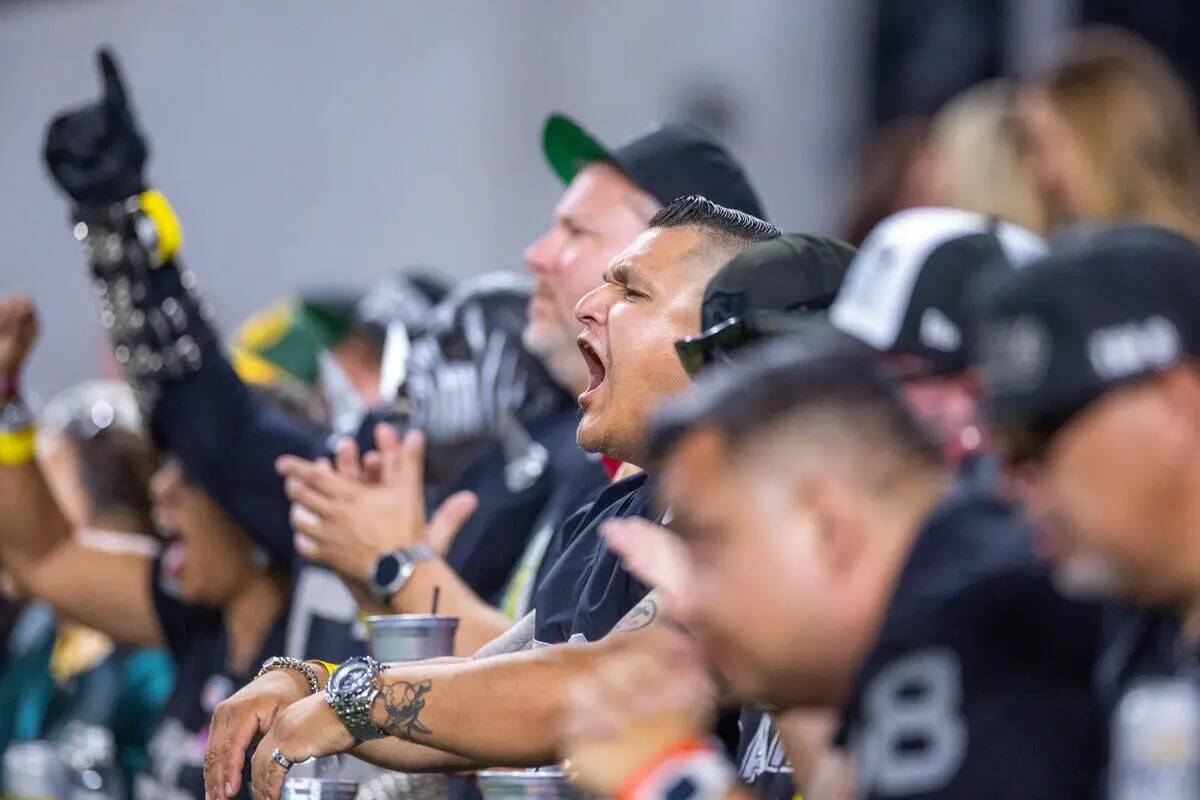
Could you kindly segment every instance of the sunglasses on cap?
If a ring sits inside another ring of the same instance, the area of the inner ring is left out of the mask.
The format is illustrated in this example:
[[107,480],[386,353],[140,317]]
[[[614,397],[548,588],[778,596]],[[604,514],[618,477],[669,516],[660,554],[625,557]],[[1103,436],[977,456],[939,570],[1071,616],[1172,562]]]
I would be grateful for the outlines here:
[[758,311],[731,318],[711,327],[697,336],[675,341],[675,349],[686,372],[694,377],[711,364],[727,364],[732,362],[731,353],[752,343],[765,339],[799,333],[812,328],[814,318],[821,312],[815,311],[807,314],[770,311]]

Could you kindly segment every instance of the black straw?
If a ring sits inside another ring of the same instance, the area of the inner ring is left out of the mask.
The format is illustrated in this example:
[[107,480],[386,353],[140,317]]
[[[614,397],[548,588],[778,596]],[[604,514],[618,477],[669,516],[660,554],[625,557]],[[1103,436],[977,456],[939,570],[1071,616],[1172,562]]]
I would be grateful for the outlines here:
[[440,586],[435,586],[433,591],[431,615],[435,615],[436,617],[440,598]]

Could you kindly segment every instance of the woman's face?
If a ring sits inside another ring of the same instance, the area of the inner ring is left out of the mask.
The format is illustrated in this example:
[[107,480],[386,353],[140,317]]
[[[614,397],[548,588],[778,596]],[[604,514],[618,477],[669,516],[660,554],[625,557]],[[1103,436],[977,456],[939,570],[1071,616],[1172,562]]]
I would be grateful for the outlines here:
[[243,531],[203,490],[188,483],[177,462],[169,461],[152,476],[150,487],[156,522],[164,534],[173,538],[163,562],[163,570],[177,583],[180,600],[219,607],[228,603],[253,572],[252,545]]

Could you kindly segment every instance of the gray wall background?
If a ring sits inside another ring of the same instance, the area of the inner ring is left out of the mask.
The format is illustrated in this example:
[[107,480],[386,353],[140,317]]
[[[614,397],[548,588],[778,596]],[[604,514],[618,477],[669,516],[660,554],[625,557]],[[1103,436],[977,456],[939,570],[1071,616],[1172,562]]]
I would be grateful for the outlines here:
[[614,144],[661,118],[697,117],[724,136],[754,175],[773,219],[787,229],[829,231],[840,216],[847,167],[862,121],[867,16],[865,0],[343,0],[8,0],[0,11],[0,292],[29,291],[43,314],[43,336],[30,370],[30,382],[43,396],[99,372],[102,347],[79,253],[70,235],[66,206],[44,177],[39,154],[43,128],[54,112],[98,92],[92,52],[99,42],[116,47],[152,147],[151,179],[171,197],[185,225],[184,260],[195,270],[224,330],[267,302],[301,287],[338,283],[365,285],[389,268],[420,262],[459,276],[495,269],[520,270],[523,246],[543,231],[560,188],[539,155],[540,129],[548,110],[565,110]]

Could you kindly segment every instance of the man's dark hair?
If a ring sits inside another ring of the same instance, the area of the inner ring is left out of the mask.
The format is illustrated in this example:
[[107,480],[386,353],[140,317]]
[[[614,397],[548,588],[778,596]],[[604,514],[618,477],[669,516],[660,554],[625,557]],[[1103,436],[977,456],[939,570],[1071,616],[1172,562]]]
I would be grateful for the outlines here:
[[656,213],[648,224],[648,228],[670,228],[688,226],[698,227],[722,244],[741,249],[756,243],[781,236],[781,230],[770,223],[746,213],[719,205],[698,194],[675,199]]
[[850,344],[823,342],[816,346],[791,337],[754,347],[744,360],[705,373],[697,380],[694,391],[668,403],[651,426],[650,453],[655,462],[665,458],[688,433],[700,429],[714,429],[733,450],[780,425],[810,412],[818,412],[831,424],[839,419],[874,453],[932,467],[941,463],[941,455],[935,442],[912,415],[902,397],[900,385],[883,371],[874,356]]

